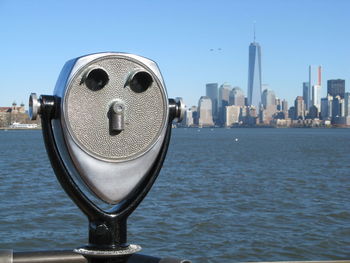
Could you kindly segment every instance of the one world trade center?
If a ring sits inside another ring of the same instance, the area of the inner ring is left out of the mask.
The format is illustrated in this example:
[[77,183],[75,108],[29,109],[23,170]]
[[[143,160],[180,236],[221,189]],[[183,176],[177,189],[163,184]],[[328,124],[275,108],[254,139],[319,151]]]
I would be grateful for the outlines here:
[[250,44],[249,49],[249,58],[248,81],[248,105],[251,106],[255,106],[256,109],[259,110],[261,101],[261,95],[262,91],[261,90],[262,86],[261,75],[261,50],[260,45],[256,42],[254,37],[254,42]]

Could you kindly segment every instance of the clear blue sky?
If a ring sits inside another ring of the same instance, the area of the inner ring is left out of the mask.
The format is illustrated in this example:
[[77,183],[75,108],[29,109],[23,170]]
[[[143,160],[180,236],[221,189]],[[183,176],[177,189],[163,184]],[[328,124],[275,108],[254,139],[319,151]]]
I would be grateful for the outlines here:
[[72,58],[86,54],[104,51],[118,51],[138,54],[155,60],[161,69],[170,97],[182,96],[187,105],[196,105],[200,96],[205,94],[205,84],[209,82],[228,83],[242,88],[247,93],[248,47],[253,38],[253,22],[256,21],[257,39],[262,48],[262,80],[281,98],[285,98],[291,103],[297,95],[302,95],[302,82],[308,80],[308,65],[323,65],[323,95],[325,95],[327,79],[342,78],[346,80],[346,91],[350,91],[350,0],[311,0],[203,1],[196,0],[156,1],[151,0],[139,1],[32,1],[0,0],[0,106],[9,106],[14,101],[27,104],[29,93],[51,94],[60,71],[65,62]]

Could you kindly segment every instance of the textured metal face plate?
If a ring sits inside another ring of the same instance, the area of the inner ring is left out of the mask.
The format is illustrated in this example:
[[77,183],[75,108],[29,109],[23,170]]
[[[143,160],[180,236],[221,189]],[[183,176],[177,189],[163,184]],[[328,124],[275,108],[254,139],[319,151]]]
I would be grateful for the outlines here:
[[[77,72],[68,85],[63,104],[63,108],[65,124],[72,137],[78,146],[91,155],[99,159],[118,161],[124,161],[133,159],[145,153],[154,145],[165,126],[167,111],[167,104],[165,92],[160,82],[150,69],[132,59],[116,56],[109,56],[93,61]],[[133,91],[129,86],[125,86],[128,76],[136,70],[141,70],[146,71],[152,75],[153,83],[146,91],[138,93]],[[117,134],[111,133],[110,128],[109,112],[112,103],[116,101],[122,101],[125,106],[125,126],[124,130]],[[82,80],[84,76],[92,67],[102,68],[108,73],[109,79],[108,84],[103,88],[99,90],[90,90]]]

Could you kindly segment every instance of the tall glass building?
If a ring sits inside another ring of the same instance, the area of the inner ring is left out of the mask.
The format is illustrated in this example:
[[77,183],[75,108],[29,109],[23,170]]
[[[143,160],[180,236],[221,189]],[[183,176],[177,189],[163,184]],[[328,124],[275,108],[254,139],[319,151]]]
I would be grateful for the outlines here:
[[335,96],[339,96],[342,98],[344,98],[345,92],[345,80],[343,79],[332,79],[327,81],[327,94],[328,94],[335,97]]
[[265,110],[271,107],[275,107],[276,109],[276,96],[273,90],[265,89],[262,94],[262,104]]
[[231,91],[229,97],[229,105],[241,106],[241,107],[245,106],[245,97],[243,91],[238,87],[234,87]]
[[248,105],[256,106],[254,107],[258,110],[259,110],[261,101],[261,91],[262,87],[261,72],[261,50],[260,45],[256,42],[255,41],[249,45],[249,57],[248,80]]
[[303,96],[304,102],[306,109],[309,109],[310,105],[309,104],[310,100],[309,96],[310,90],[309,84],[311,83],[308,82],[303,82]]
[[212,115],[212,102],[210,98],[206,96],[202,96],[199,101],[198,105],[198,109],[199,117],[198,125],[203,127],[206,126],[212,126],[214,125]]
[[311,106],[316,106],[320,111],[321,98],[320,93],[321,95],[321,76],[322,78],[321,71],[321,66],[314,66],[310,65],[309,68],[309,87],[308,102],[306,105],[306,111],[307,109],[308,111]]
[[212,101],[212,115],[214,120],[217,120],[218,116],[218,83],[210,83],[206,84],[206,96],[210,98]]
[[345,109],[345,114],[343,115],[347,116],[345,117],[350,116],[350,92],[346,92],[344,97]]

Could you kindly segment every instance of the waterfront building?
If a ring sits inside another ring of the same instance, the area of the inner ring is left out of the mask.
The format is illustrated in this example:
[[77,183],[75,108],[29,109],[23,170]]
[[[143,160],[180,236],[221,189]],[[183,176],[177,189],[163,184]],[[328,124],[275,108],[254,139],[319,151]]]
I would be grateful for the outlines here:
[[[320,101],[320,96],[319,95],[321,92],[321,85],[322,80],[321,71],[322,71],[321,66],[314,66],[310,65],[309,68],[309,78],[308,101],[308,105],[306,105],[306,110],[310,110],[308,109],[313,105],[317,106],[318,105],[320,108],[320,102],[317,104],[319,98]],[[314,85],[318,86],[320,87],[313,88]]]
[[225,121],[225,107],[229,105],[229,101],[230,93],[232,89],[232,87],[230,84],[226,83],[220,85],[219,92],[219,101],[218,122],[219,125],[224,125]]
[[302,96],[297,96],[295,100],[294,106],[295,114],[295,118],[296,120],[299,119],[303,120],[305,118],[304,111],[305,113],[305,109],[304,100]]
[[308,118],[312,119],[316,119],[319,118],[319,111],[317,107],[318,106],[312,105],[309,110]]
[[249,98],[245,97],[245,104],[243,105],[248,106],[248,99]]
[[184,126],[189,127],[194,126],[194,121],[192,107],[191,108],[187,108],[185,112],[184,121]]
[[272,120],[273,120],[273,116],[271,115],[269,111],[263,108],[260,108],[259,113],[259,121],[260,123],[269,125]]
[[266,109],[270,107],[272,107],[276,108],[276,96],[273,90],[265,89],[262,94],[262,106]]
[[277,111],[281,111],[282,109],[282,103],[281,99],[280,99],[277,97],[276,96],[275,103]]
[[212,101],[212,114],[214,121],[218,118],[218,83],[209,83],[207,84],[206,85],[206,96],[210,98]]
[[309,82],[303,82],[303,96],[305,107],[308,109],[310,107],[309,102],[310,98],[309,100],[309,95],[310,91]]
[[255,36],[254,38],[254,42],[250,44],[249,49],[249,56],[248,79],[248,104],[249,106],[253,106],[257,109],[259,109],[260,108],[261,98],[262,80],[261,73],[261,49],[260,45],[256,42],[255,41]]
[[5,112],[10,113],[25,113],[25,106],[22,102],[19,107],[18,105],[17,107],[17,103],[15,102],[13,102],[11,107],[0,107],[0,112],[4,112],[5,114]]
[[321,86],[319,85],[313,85],[312,88],[312,103],[311,107],[314,106],[316,107],[318,111],[320,110],[321,98]]
[[12,106],[6,107],[0,107],[0,127],[8,127],[14,123],[27,124],[40,124],[40,116],[35,121],[31,121],[29,118],[28,114],[25,110],[25,106],[22,102],[19,106],[16,102],[12,102]]
[[273,120],[280,119],[286,119],[288,115],[287,116],[288,112],[279,111],[273,116]]
[[197,106],[193,106],[191,107],[193,122],[194,126],[198,125],[199,121],[199,117],[198,108]]
[[239,120],[241,108],[240,106],[232,105],[225,107],[225,116],[226,114],[225,122],[225,126],[228,127],[232,126],[232,125],[240,123],[239,122]]
[[206,96],[202,96],[199,101],[198,106],[198,116],[199,118],[198,125],[202,127],[207,126],[212,126],[214,125],[213,121],[212,112],[212,102],[210,98]]
[[323,120],[327,120],[331,119],[332,115],[332,105],[333,97],[329,95],[326,97],[321,99],[321,113],[320,111],[321,119]]
[[291,107],[290,107],[288,111],[288,115],[291,119],[295,120],[296,112],[295,111],[295,107],[293,106]]
[[241,106],[241,107],[245,106],[245,97],[243,92],[239,87],[235,87],[230,91],[229,98],[229,105]]
[[345,117],[345,100],[342,98],[340,98],[340,115],[341,117]]
[[282,111],[285,111],[283,112],[288,111],[288,103],[285,99],[283,100],[282,101]]
[[345,117],[346,117],[350,116],[350,92],[346,92],[344,95],[344,101],[345,111],[345,115],[344,113]]
[[284,118],[287,119],[289,117],[288,104],[287,100],[283,99],[285,100],[282,100],[282,107],[281,109],[284,115]]
[[239,119],[242,124],[252,126],[250,125],[255,125],[257,124],[258,116],[256,108],[253,106],[243,106],[245,107],[240,107],[240,117]]
[[219,108],[222,107],[228,106],[229,101],[230,93],[232,89],[232,87],[229,83],[225,83],[221,85],[220,84],[219,93],[219,100],[218,105],[219,103]]
[[339,96],[342,98],[344,98],[345,92],[345,80],[341,79],[333,79],[327,81],[327,94],[328,94],[334,97]]
[[342,100],[340,96],[333,96],[335,97],[331,96],[333,97],[332,104],[332,120],[334,121],[335,118],[338,118],[342,116]]
[[263,109],[260,110],[260,122],[267,124],[270,124],[271,120],[272,122],[273,117],[277,110],[276,103],[276,97],[274,91],[267,89],[265,89],[262,94],[262,103]]

